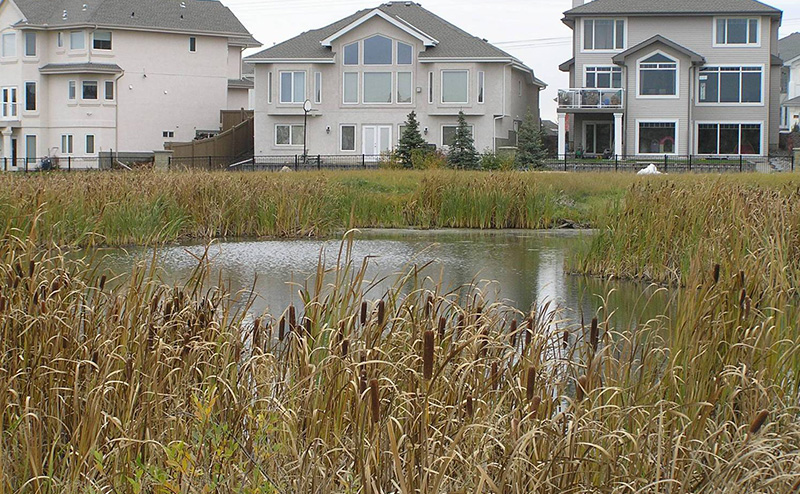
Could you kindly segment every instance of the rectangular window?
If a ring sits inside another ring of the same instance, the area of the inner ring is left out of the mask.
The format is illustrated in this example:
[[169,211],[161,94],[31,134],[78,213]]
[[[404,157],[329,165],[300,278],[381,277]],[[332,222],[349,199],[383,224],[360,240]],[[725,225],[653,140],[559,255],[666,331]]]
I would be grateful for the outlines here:
[[68,82],[68,100],[76,100],[76,81],[72,80]]
[[196,37],[189,37],[189,51],[193,53],[197,51]]
[[392,72],[365,72],[363,75],[363,102],[375,104],[381,103],[385,104],[392,103]]
[[761,151],[761,126],[760,124],[712,123],[714,124],[698,124],[698,154],[711,155],[759,155]]
[[18,104],[17,87],[5,87],[0,90],[2,94],[2,117],[7,118],[14,118],[18,116]]
[[26,153],[26,157],[29,162],[35,162],[37,157],[37,135],[26,135],[25,138]]
[[318,104],[322,103],[322,72],[314,72],[314,103]]
[[738,46],[747,45],[759,45],[759,20],[755,18],[718,18],[715,24],[715,45],[734,45]]
[[93,34],[93,49],[98,50],[112,50],[112,31],[95,31]]
[[36,44],[37,40],[37,36],[35,32],[25,32],[25,38],[24,36],[25,44],[25,57],[35,57],[37,53],[37,49]]
[[408,65],[412,64],[413,60],[413,51],[412,46],[398,41],[397,46],[397,65]]
[[638,154],[676,154],[676,122],[641,122],[639,125]]
[[762,67],[706,67],[700,69],[698,87],[699,94],[698,98],[701,103],[762,103]]
[[625,43],[625,21],[612,19],[586,19],[584,22],[584,29],[583,34],[584,38],[584,50],[620,50],[624,49]]
[[303,71],[299,71],[295,72],[280,72],[280,103],[287,103],[302,104],[305,100],[305,85],[306,73]]
[[[442,127],[442,146],[452,146],[454,143],[457,129],[457,125],[446,125]],[[471,125],[469,125],[470,135],[474,136],[474,127]]]
[[6,33],[2,35],[2,53],[0,53],[4,57],[16,57],[16,37],[15,33]]
[[468,84],[469,72],[466,70],[444,70],[442,73],[442,103],[458,103],[463,104],[468,103]]
[[659,53],[657,53],[649,57],[639,63],[639,96],[673,96],[677,95],[677,62]]
[[281,146],[299,146],[303,145],[304,133],[304,129],[302,124],[296,125],[290,125],[280,124],[276,126],[276,137],[275,144]]
[[104,84],[104,95],[106,101],[114,100],[114,81],[105,81]]
[[478,84],[477,101],[480,105],[485,102],[485,72],[481,71],[478,74]]
[[352,72],[347,72],[343,74],[343,103],[348,104],[355,104],[359,102],[359,97],[358,80],[359,76],[358,73]]
[[36,111],[37,107],[37,87],[36,82],[25,82],[25,111]]
[[94,154],[95,152],[95,136],[93,135],[86,135],[85,140],[85,150],[86,154]]
[[70,50],[85,50],[85,35],[83,31],[74,31],[70,33]]
[[433,104],[434,102],[434,74],[433,72],[429,72],[428,79],[428,100],[429,104]]
[[57,35],[57,47],[59,48],[63,48],[64,45],[63,34],[62,32],[58,32]]
[[585,71],[586,73],[585,88],[591,88],[603,89],[622,88],[622,67],[600,66],[596,66],[594,67],[586,67]]
[[267,88],[267,100],[268,104],[272,104],[273,98],[273,74],[271,70],[269,73],[268,71]]
[[82,99],[87,100],[98,100],[98,81],[83,81],[82,86]]
[[412,72],[397,72],[397,103],[404,104],[408,104],[412,103]]
[[355,125],[342,125],[340,128],[341,137],[340,144],[340,151],[355,151],[356,149],[355,134],[356,136],[356,129]]
[[163,138],[174,138],[174,131],[163,131],[162,134]]
[[358,65],[359,61],[359,45],[357,42],[344,46],[344,65]]
[[61,154],[73,154],[73,135],[70,134],[66,135],[61,135]]

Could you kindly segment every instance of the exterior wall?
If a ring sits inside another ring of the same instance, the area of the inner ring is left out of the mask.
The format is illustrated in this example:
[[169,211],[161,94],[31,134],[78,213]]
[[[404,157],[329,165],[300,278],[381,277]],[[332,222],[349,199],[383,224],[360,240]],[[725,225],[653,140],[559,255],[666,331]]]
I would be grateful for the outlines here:
[[238,110],[243,109],[248,110],[252,108],[250,106],[249,89],[232,88],[228,89],[227,105],[226,110]]
[[[442,144],[442,126],[456,125],[458,112],[463,109],[469,124],[473,126],[476,150],[495,149],[495,138],[506,138],[514,128],[514,120],[523,118],[528,106],[538,118],[538,87],[533,85],[530,76],[503,63],[442,62],[428,62],[417,57],[425,48],[420,41],[382,19],[373,18],[336,40],[331,49],[336,54],[335,63],[279,64],[255,64],[255,105],[256,125],[255,154],[262,155],[301,154],[304,147],[275,145],[275,125],[280,124],[303,124],[302,104],[280,104],[280,72],[285,71],[306,71],[306,99],[311,100],[313,109],[308,118],[307,147],[309,154],[324,154],[361,155],[363,151],[363,127],[369,125],[392,126],[391,141],[394,148],[400,137],[400,128],[411,111],[416,111],[424,139],[440,148]],[[408,104],[347,104],[343,102],[344,72],[359,72],[359,98],[363,96],[363,72],[391,72],[412,72],[412,102]],[[414,57],[412,65],[370,66],[343,66],[343,46],[379,34],[412,45]],[[441,91],[442,70],[469,70],[468,104],[442,104]],[[342,124],[356,125],[356,151],[340,151],[340,128]],[[316,71],[322,73],[322,102],[315,104],[313,90]],[[478,72],[483,72],[485,79],[485,103],[477,103]],[[433,103],[429,102],[429,73],[434,73]],[[272,92],[268,95],[268,77],[272,73]],[[523,80],[521,97],[515,83]],[[496,121],[495,115],[505,115]]]

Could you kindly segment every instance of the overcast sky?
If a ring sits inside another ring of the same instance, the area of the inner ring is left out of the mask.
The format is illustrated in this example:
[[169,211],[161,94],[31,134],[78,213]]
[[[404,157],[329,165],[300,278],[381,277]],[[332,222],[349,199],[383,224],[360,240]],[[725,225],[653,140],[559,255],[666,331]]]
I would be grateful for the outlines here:
[[[475,36],[487,39],[495,45],[517,57],[534,70],[537,76],[548,84],[541,101],[541,117],[555,121],[556,114],[555,97],[559,88],[566,88],[568,81],[567,75],[558,70],[558,65],[572,57],[570,43],[572,31],[561,22],[562,13],[572,7],[572,0],[422,0],[422,6]],[[309,30],[322,27],[364,8],[376,7],[379,3],[367,0],[222,0],[266,48]],[[784,11],[781,37],[800,30],[800,0],[771,0],[770,4]]]

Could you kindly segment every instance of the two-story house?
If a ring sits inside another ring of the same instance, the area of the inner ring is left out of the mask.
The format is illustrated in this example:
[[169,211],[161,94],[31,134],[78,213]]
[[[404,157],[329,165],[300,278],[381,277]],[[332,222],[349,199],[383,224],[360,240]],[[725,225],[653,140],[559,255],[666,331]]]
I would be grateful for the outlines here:
[[779,56],[784,62],[781,87],[781,105],[780,126],[781,132],[790,132],[800,125],[800,33],[795,33],[779,40]]
[[573,30],[573,58],[559,67],[569,72],[570,89],[559,90],[559,152],[582,152],[588,155],[615,154],[621,156],[709,155],[764,155],[778,146],[780,97],[779,93],[781,61],[778,57],[778,34],[782,11],[753,0],[724,0],[706,1],[684,0],[595,0],[584,4],[583,0],[574,0],[573,8],[565,13],[563,22]]
[[[517,59],[483,40],[469,34],[413,2],[390,2],[352,15],[320,29],[312,30],[246,58],[245,62],[255,64],[255,154],[260,155],[301,154],[306,147],[310,154],[378,156],[392,150],[398,141],[408,114],[415,110],[424,137],[431,145],[445,146],[453,140],[459,111],[464,111],[478,151],[516,145],[516,129],[528,110],[539,117],[539,92],[546,86],[534,76],[534,72]],[[304,128],[305,102],[310,106],[307,120],[308,131]]]
[[[66,157],[96,157],[102,152],[151,152],[162,148],[165,141],[192,141],[198,131],[220,130],[220,110],[248,108],[248,91],[253,84],[242,76],[242,51],[247,47],[259,45],[229,9],[217,1],[185,0],[138,0],[134,2],[110,0],[0,0],[0,156],[10,160],[9,169],[21,169],[25,159],[30,164],[42,156]],[[97,166],[98,160],[76,160],[75,165]]]

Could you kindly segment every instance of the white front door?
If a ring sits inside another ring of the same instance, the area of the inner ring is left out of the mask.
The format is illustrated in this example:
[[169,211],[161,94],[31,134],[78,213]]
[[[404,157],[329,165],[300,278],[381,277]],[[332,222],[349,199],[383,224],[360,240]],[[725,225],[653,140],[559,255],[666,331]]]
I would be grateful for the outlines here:
[[379,156],[391,151],[392,143],[392,126],[365,125],[363,128],[363,154],[370,156]]

